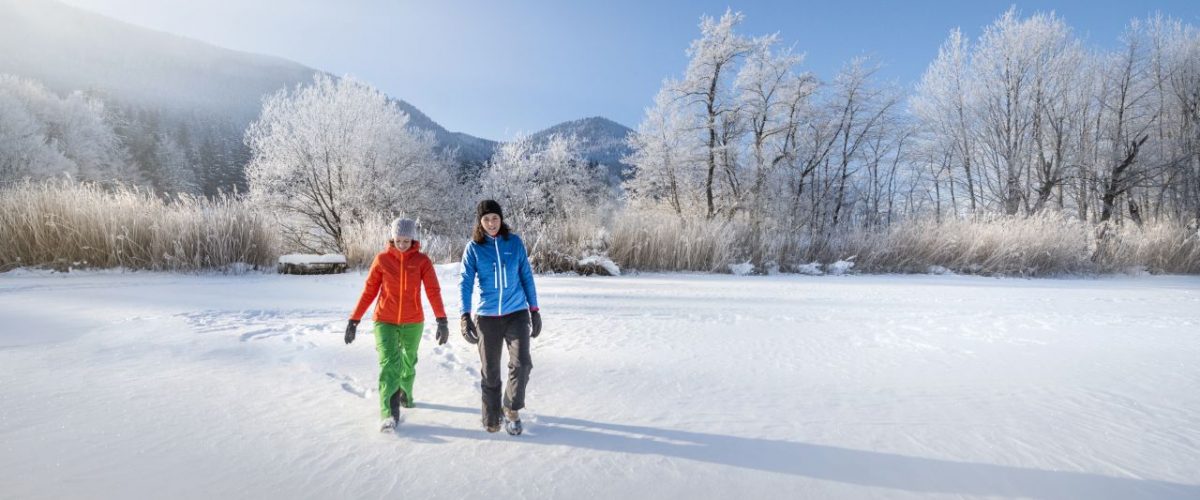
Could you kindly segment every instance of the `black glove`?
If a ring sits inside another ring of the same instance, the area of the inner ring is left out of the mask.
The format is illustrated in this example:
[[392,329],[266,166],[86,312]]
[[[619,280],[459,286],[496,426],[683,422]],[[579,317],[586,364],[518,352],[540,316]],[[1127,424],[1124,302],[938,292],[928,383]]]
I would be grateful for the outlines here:
[[436,319],[437,324],[436,337],[438,345],[443,345],[448,341],[449,331],[447,318],[443,317],[440,317]]
[[535,338],[540,335],[542,328],[542,321],[540,316],[540,312],[535,310],[531,312],[531,328],[532,326],[530,337]]
[[344,339],[346,344],[351,344],[354,340],[356,335],[356,331],[357,327],[360,322],[359,320],[349,320],[345,331],[345,335]]
[[466,341],[471,344],[477,344],[479,341],[479,337],[474,322],[472,321],[469,313],[465,313],[461,315],[460,325],[461,333]]

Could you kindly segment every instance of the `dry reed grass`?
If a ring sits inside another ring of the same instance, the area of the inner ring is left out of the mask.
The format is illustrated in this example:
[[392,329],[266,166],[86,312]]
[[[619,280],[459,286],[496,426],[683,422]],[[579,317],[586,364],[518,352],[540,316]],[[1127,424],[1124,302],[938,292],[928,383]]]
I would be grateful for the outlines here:
[[58,180],[38,183],[26,182],[10,185],[0,190],[0,270],[21,267],[51,267],[61,270],[73,268],[119,268],[176,271],[218,270],[226,272],[238,272],[250,269],[272,268],[277,255],[275,231],[261,212],[228,195],[211,200],[188,196],[166,201],[145,190],[126,186],[107,186]]

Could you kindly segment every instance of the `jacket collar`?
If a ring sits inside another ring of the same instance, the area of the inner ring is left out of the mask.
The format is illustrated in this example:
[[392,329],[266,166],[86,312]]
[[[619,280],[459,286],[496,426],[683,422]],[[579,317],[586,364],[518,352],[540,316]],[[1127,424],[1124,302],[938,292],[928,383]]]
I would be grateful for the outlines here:
[[396,257],[406,256],[405,257],[411,256],[414,253],[419,252],[420,248],[420,242],[414,239],[409,248],[403,252],[399,250],[389,241],[386,245],[386,249],[388,253]]

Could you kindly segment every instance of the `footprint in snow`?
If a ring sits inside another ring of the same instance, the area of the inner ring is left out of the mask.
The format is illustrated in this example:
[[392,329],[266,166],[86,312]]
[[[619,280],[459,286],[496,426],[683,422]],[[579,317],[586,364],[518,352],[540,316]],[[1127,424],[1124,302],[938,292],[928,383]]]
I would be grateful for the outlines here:
[[342,375],[332,372],[326,372],[327,376],[336,382],[340,382],[340,386],[343,390],[360,398],[366,398],[370,390],[361,386],[354,377],[346,375]]
[[211,310],[198,312],[181,314],[198,333],[212,333],[236,335],[241,342],[275,339],[292,345],[297,350],[315,349],[316,343],[303,340],[311,334],[318,337],[336,330],[336,323],[329,322],[329,318],[338,316],[341,311],[292,311],[270,310],[228,311]]
[[478,373],[478,369],[474,366],[460,360],[450,349],[440,346],[433,348],[433,354],[438,359],[438,363],[443,367],[450,370],[460,370],[474,377]]
[[362,388],[348,382],[346,382],[341,384],[342,389],[361,398],[366,398],[366,390]]

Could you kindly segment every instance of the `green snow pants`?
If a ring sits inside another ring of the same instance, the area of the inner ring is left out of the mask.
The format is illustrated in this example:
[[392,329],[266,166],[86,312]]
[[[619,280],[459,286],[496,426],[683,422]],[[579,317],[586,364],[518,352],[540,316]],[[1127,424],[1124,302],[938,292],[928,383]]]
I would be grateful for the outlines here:
[[395,324],[376,322],[374,329],[380,366],[379,385],[379,396],[381,411],[381,418],[387,418],[391,416],[389,405],[391,397],[398,391],[404,391],[401,395],[402,406],[411,408],[413,404],[413,386],[415,375],[415,366],[418,360],[418,349],[423,329],[423,323]]

